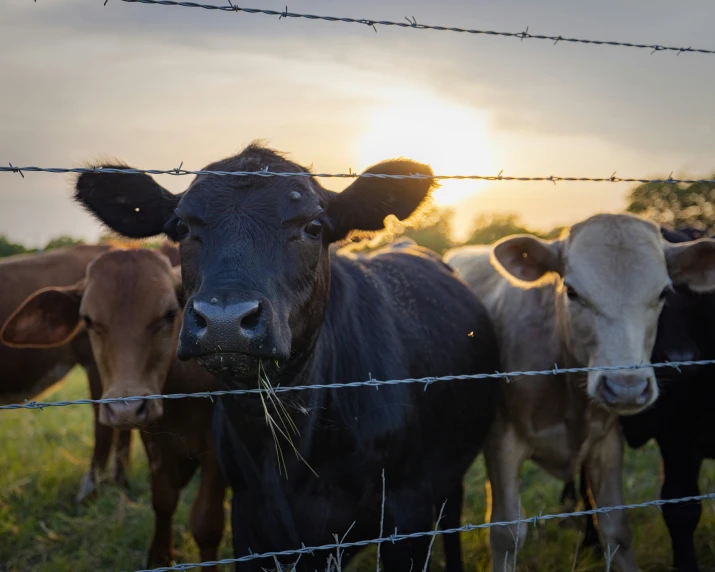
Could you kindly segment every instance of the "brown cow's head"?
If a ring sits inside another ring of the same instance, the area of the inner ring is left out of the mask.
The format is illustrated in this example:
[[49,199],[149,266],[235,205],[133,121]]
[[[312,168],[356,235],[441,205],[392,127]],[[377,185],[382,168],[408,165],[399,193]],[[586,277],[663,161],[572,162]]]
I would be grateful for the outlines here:
[[[209,165],[205,170],[300,173],[301,177],[199,175],[182,195],[171,195],[149,176],[105,173],[81,175],[77,181],[77,199],[106,224],[126,236],[143,237],[164,233],[179,243],[184,289],[187,299],[178,351],[179,359],[195,359],[212,372],[230,371],[231,379],[246,383],[256,383],[261,362],[272,369],[282,367],[290,359],[299,359],[304,350],[311,347],[318,335],[328,301],[330,277],[329,246],[355,230],[370,231],[382,229],[388,214],[403,220],[411,216],[435,185],[432,179],[397,179],[359,178],[340,194],[326,190],[305,169],[274,151],[253,144],[238,155]],[[380,163],[367,171],[372,174],[432,174],[430,167],[403,159]]]
[[[528,235],[507,237],[494,245],[491,263],[516,286],[529,288],[557,276],[556,309],[559,329],[567,351],[577,363],[589,367],[649,364],[654,345],[659,316],[665,299],[674,284],[682,284],[697,292],[715,291],[715,240],[707,239],[673,245],[663,240],[656,225],[633,216],[604,214],[592,217],[576,225],[558,241],[546,242]],[[587,390],[590,397],[619,414],[635,413],[653,403],[659,394],[652,367],[639,369],[588,372]]]
[[[88,266],[85,278],[73,287],[43,289],[30,296],[6,322],[0,335],[3,342],[13,347],[50,347],[64,344],[85,327],[88,331],[103,389],[103,398],[150,395],[162,392],[176,348],[176,340],[180,324],[178,291],[182,288],[179,267],[173,268],[164,255],[148,250],[113,250],[97,258]],[[105,404],[100,407],[100,422],[109,426],[144,425],[157,419],[163,415],[162,400],[140,400]]]

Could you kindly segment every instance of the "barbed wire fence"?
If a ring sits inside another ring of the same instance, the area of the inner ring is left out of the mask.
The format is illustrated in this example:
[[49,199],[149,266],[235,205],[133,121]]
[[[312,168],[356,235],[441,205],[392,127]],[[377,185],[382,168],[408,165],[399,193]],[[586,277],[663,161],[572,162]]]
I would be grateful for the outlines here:
[[619,177],[614,171],[610,177],[534,176],[508,176],[501,171],[496,175],[429,175],[420,173],[402,174],[390,174],[366,172],[360,173],[350,171],[346,173],[313,173],[308,171],[290,172],[277,172],[266,169],[257,171],[190,170],[182,168],[183,162],[180,167],[169,169],[145,169],[125,167],[60,167],[14,166],[11,162],[6,166],[0,164],[0,173],[18,173],[24,178],[24,173],[85,174],[123,174],[128,175],[137,174],[183,176],[191,175],[200,176],[206,175],[223,176],[276,178],[334,178],[355,179],[360,178],[430,180],[468,180],[491,181],[544,182],[584,182],[607,183],[634,183],[697,184],[715,184],[715,178],[691,179],[673,178],[672,171],[668,178]]
[[523,31],[511,32],[451,27],[418,23],[415,17],[405,17],[405,22],[363,18],[358,18],[326,16],[303,13],[289,12],[287,5],[284,11],[259,8],[241,7],[227,0],[227,4],[220,5],[172,0],[120,0],[127,3],[193,8],[215,11],[241,13],[252,15],[263,15],[277,17],[281,19],[303,19],[336,23],[344,23],[357,24],[371,27],[377,32],[377,26],[402,28],[416,30],[423,30],[442,31],[467,34],[509,38],[522,40],[527,39],[549,41],[555,44],[561,43],[582,44],[596,46],[606,46],[642,49],[650,49],[653,53],[665,51],[674,52],[678,55],[685,53],[715,54],[715,50],[687,47],[677,47],[658,44],[649,44],[615,41],[586,39],[557,35],[544,35],[530,33],[528,27]]
[[425,392],[430,385],[437,382],[494,379],[501,379],[509,383],[519,377],[527,377],[581,373],[635,370],[647,368],[670,368],[679,371],[681,367],[715,365],[715,360],[693,360],[687,361],[662,362],[651,364],[643,364],[566,368],[559,368],[557,364],[552,369],[471,374],[388,380],[373,379],[337,384],[320,384],[285,386],[277,386],[271,390],[261,388],[207,391],[203,392],[133,396],[99,399],[84,399],[67,401],[45,402],[28,401],[24,403],[1,405],[0,410],[32,409],[37,410],[52,407],[62,407],[75,405],[125,403],[136,401],[168,399],[203,398],[214,399],[212,397],[267,394],[271,392],[280,393],[313,390],[332,390],[362,387],[374,387],[410,384],[423,384]]
[[[491,522],[478,524],[468,523],[460,527],[402,534],[397,531],[391,535],[348,542],[336,538],[336,542],[315,546],[303,546],[295,549],[258,553],[212,561],[185,563],[149,569],[142,569],[135,572],[165,572],[243,563],[261,559],[273,559],[310,554],[321,551],[340,550],[393,543],[411,539],[470,532],[498,527],[507,527],[527,523],[536,527],[537,523],[558,519],[578,518],[596,515],[606,515],[612,512],[670,505],[715,500],[715,491],[705,494],[674,499],[656,499],[643,502],[576,511],[536,515],[515,520]],[[510,383],[521,377],[527,377],[595,372],[634,370],[646,368],[662,369],[669,368],[681,372],[680,367],[710,366],[715,364],[714,359],[664,362],[613,366],[560,368],[556,365],[552,369],[540,370],[500,372],[476,374],[383,380],[372,379],[340,384],[320,384],[289,386],[276,386],[272,391],[279,393],[313,390],[333,390],[363,387],[376,387],[406,384],[424,384],[424,391],[428,391],[429,386],[437,382],[497,379]],[[100,399],[84,399],[67,401],[45,402],[28,401],[21,403],[0,406],[0,410],[42,410],[46,408],[149,400],[198,398],[209,399],[225,396],[255,395],[270,392],[266,389],[249,389],[223,390],[177,394],[161,394]]]
[[[328,16],[294,12],[275,10],[237,6],[229,0],[224,5],[170,0],[119,0],[126,3],[200,9],[228,13],[271,16],[279,19],[301,19],[368,26],[377,32],[378,26],[415,30],[426,30],[515,39],[549,41],[556,45],[561,43],[651,50],[651,54],[658,52],[684,53],[715,54],[715,50],[621,41],[599,40],[531,33],[528,28],[519,32],[497,31],[419,23],[414,17],[406,17],[404,22],[377,19]],[[250,171],[183,170],[183,161],[177,169],[158,169],[110,168],[103,167],[57,168],[31,166],[0,166],[0,172],[19,174],[23,179],[26,173],[95,173],[170,175],[178,176],[199,175],[254,177],[292,177],[462,180],[541,182],[651,183],[682,184],[715,184],[715,179],[676,179],[670,174],[669,178],[619,177],[615,172],[609,177],[525,176],[489,175],[426,175],[418,173],[402,175],[371,173],[330,173]],[[413,538],[432,537],[529,523],[536,526],[538,522],[603,514],[619,511],[686,503],[715,500],[715,492],[675,499],[664,499],[586,510],[539,515],[510,521],[469,524],[456,528],[402,534],[397,531],[391,535],[368,539],[346,542],[345,538],[329,544],[247,555],[222,560],[180,564],[137,572],[166,572],[241,563],[261,559],[297,556],[316,552],[394,543]],[[314,390],[333,390],[347,388],[388,386],[402,384],[423,384],[425,392],[435,382],[500,379],[508,383],[519,377],[581,373],[593,371],[616,371],[646,368],[673,368],[715,365],[715,359],[616,366],[580,368],[560,368],[556,365],[550,370],[499,372],[481,374],[386,380],[371,379],[342,384],[319,384],[277,387],[275,393]],[[42,402],[31,401],[0,406],[0,410],[42,410],[46,408],[143,400],[196,398],[211,399],[215,397],[258,394],[268,391],[264,389],[240,389],[179,394],[131,396],[107,399],[85,399],[70,401]],[[610,548],[607,560],[612,556]]]

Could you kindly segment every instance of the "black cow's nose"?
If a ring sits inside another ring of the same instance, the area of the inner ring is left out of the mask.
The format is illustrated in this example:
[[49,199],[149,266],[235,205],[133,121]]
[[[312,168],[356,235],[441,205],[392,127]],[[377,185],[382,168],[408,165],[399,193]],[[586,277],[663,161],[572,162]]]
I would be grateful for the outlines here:
[[217,303],[197,300],[193,302],[193,310],[199,327],[205,330],[221,328],[225,326],[232,328],[237,327],[250,336],[254,333],[259,321],[261,313],[261,303],[257,301],[240,302],[221,307]]
[[682,362],[693,361],[697,358],[694,350],[690,349],[684,349],[669,349],[664,352],[665,357],[666,361],[673,362]]
[[261,301],[253,300],[220,304],[216,297],[209,300],[195,299],[188,302],[185,311],[181,336],[179,358],[198,356],[209,353],[252,353],[262,350],[262,343],[267,333],[265,314]]

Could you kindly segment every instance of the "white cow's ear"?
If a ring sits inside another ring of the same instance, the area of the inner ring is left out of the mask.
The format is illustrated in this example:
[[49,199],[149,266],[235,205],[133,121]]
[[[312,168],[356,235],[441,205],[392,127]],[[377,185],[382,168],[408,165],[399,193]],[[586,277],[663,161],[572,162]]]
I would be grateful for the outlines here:
[[494,267],[513,284],[521,287],[528,288],[540,285],[554,273],[562,275],[562,241],[559,240],[548,242],[531,235],[516,235],[502,239],[495,244],[492,250],[491,261]]
[[692,291],[702,293],[715,291],[715,239],[700,239],[693,241],[678,243],[670,243],[663,240],[663,246],[669,275],[673,283],[687,285]]

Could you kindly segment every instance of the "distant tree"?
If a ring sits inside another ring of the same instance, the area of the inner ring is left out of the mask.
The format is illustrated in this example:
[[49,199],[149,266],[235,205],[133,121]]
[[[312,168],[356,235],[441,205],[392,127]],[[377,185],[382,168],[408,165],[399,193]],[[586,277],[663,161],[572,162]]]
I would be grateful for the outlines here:
[[31,251],[27,249],[22,245],[9,241],[5,235],[0,235],[0,258],[14,255],[26,253]]
[[76,239],[67,235],[63,235],[52,239],[48,242],[44,248],[45,251],[52,250],[52,249],[68,247],[77,245],[85,243],[82,239]]
[[409,228],[401,235],[412,239],[420,245],[430,249],[439,254],[443,254],[446,250],[454,245],[451,235],[452,228],[451,224],[454,213],[451,209],[434,209],[414,228]]
[[629,198],[629,203],[626,210],[631,213],[638,214],[656,222],[673,228],[688,226],[707,231],[715,230],[715,184],[707,183],[694,183],[690,185],[683,185],[672,183],[645,183],[634,188],[631,192]]
[[542,232],[527,228],[522,221],[520,215],[513,213],[489,213],[479,215],[475,220],[473,224],[473,229],[464,244],[491,244],[504,237],[515,234],[531,234],[543,238],[548,239],[557,237],[560,232],[561,228],[556,228],[546,234]]

